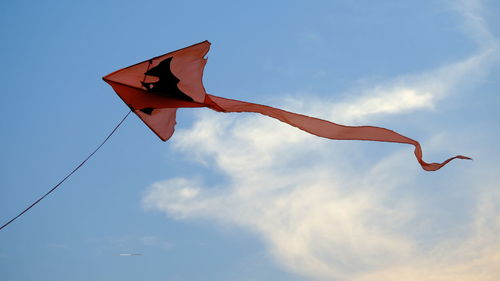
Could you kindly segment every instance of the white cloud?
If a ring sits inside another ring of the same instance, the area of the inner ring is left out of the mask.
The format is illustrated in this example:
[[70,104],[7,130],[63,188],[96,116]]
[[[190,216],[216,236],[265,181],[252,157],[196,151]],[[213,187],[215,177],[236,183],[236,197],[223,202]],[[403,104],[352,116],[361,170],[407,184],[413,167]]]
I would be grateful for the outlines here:
[[487,23],[482,15],[483,15],[485,11],[484,0],[459,0],[457,1],[451,1],[451,5],[461,14],[464,20],[463,28],[470,38],[474,39],[476,43],[481,49],[485,49],[498,48],[499,43],[497,38],[491,33]]
[[[224,126],[223,134],[236,135],[247,127],[251,132],[271,125],[274,129],[266,132],[269,142],[262,140],[254,143],[252,138],[227,137],[217,133],[205,135],[201,139],[193,136],[199,133],[194,130],[179,131],[176,137],[176,145],[211,163],[225,175],[227,184],[206,189],[201,181],[183,178],[171,179],[153,184],[144,199],[144,205],[149,208],[164,211],[170,216],[180,219],[207,219],[248,229],[262,239],[278,262],[291,271],[317,279],[365,280],[472,280],[484,273],[484,280],[495,280],[500,277],[496,264],[500,250],[500,223],[498,219],[500,194],[488,191],[494,189],[498,178],[476,184],[483,184],[478,202],[473,198],[467,201],[475,208],[456,206],[448,212],[464,212],[472,217],[471,221],[443,222],[441,217],[427,215],[442,211],[443,206],[432,206],[416,195],[415,190],[425,188],[425,184],[418,183],[420,170],[408,164],[412,160],[406,148],[383,159],[367,170],[359,171],[355,164],[343,167],[337,163],[344,156],[338,156],[327,143],[305,135],[282,138],[283,134],[289,134],[287,126],[278,126],[271,120],[249,116],[242,121],[231,121],[223,115],[205,112],[195,126]],[[471,187],[458,179],[434,183],[434,189],[461,192]],[[453,204],[452,199],[441,193],[445,205]],[[302,165],[288,165],[294,163],[310,163],[307,168]],[[275,139],[280,139],[280,148],[275,148]]]
[[500,45],[495,43],[468,58],[461,61],[419,74],[412,74],[399,77],[390,82],[367,89],[352,99],[334,106],[331,114],[338,120],[342,122],[366,121],[378,114],[399,114],[424,109],[433,109],[437,102],[454,92],[478,82],[500,60]]
[[[374,144],[336,142],[324,141],[276,121],[253,115],[237,119],[220,113],[202,112],[192,128],[178,131],[173,139],[175,148],[216,169],[225,177],[217,187],[205,188],[201,179],[176,178],[154,183],[147,192],[143,202],[146,208],[164,211],[170,216],[179,219],[203,218],[248,229],[259,237],[279,264],[291,271],[314,279],[375,281],[380,280],[491,281],[500,279],[498,264],[500,260],[500,193],[498,189],[499,176],[492,170],[486,172],[495,176],[484,177],[476,170],[485,169],[488,163],[475,164],[475,170],[469,171],[470,165],[458,167],[454,179],[441,172],[432,175],[432,191],[432,197],[426,197],[422,192],[429,189],[407,145],[381,159],[362,161]],[[477,81],[498,59],[497,39],[490,38],[489,43],[482,45],[478,53],[462,61],[420,74],[403,76],[365,91],[359,96],[340,104],[319,103],[309,99],[307,104],[291,104],[306,107],[316,116],[335,115],[332,120],[346,122],[368,120],[378,114],[398,114],[419,109],[430,109],[460,86]],[[489,38],[490,34],[478,14],[463,10],[470,32],[477,31],[478,37]],[[452,195],[462,194],[463,205],[455,203]],[[428,149],[441,142],[434,141],[424,147]],[[462,1],[464,5],[477,5],[475,1]],[[457,212],[462,214],[459,219],[452,220]],[[477,197],[467,197],[469,191]]]
[[463,16],[463,29],[469,37],[473,39],[479,47],[477,52],[469,57],[457,62],[434,69],[423,73],[403,75],[385,83],[376,85],[363,91],[359,94],[352,93],[353,98],[337,105],[332,110],[331,117],[340,122],[351,122],[366,121],[378,114],[396,114],[425,109],[433,109],[437,102],[449,95],[481,80],[484,75],[488,73],[493,66],[498,65],[500,58],[500,40],[491,34],[487,24],[481,15],[484,9],[482,0],[461,0],[449,3]]
[[289,106],[298,108],[307,114],[321,114],[323,118],[347,124],[368,122],[381,116],[415,112],[417,110],[434,110],[439,102],[448,96],[478,84],[489,72],[495,66],[500,62],[500,45],[498,41],[492,41],[477,53],[460,61],[421,73],[402,75],[391,80],[361,89],[353,90],[347,96],[351,97],[342,102],[334,104],[317,101],[306,104],[301,104],[295,100],[288,99]]

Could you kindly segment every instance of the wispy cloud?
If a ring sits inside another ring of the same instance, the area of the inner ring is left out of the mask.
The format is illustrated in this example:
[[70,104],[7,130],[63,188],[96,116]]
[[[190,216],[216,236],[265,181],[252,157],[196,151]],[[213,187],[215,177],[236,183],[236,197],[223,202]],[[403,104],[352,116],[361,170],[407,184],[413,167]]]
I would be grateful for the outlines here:
[[451,5],[461,14],[464,20],[462,27],[469,37],[473,39],[479,47],[483,50],[488,50],[494,48],[498,49],[499,40],[492,34],[488,25],[483,16],[486,8],[483,0],[460,0],[458,1],[450,1]]
[[367,121],[378,115],[389,114],[400,114],[425,109],[434,109],[437,103],[445,97],[462,88],[478,82],[489,71],[491,67],[500,57],[499,53],[500,48],[483,50],[464,60],[432,70],[423,73],[406,75],[394,79],[381,85],[377,85],[367,89],[352,99],[335,105],[332,110],[332,114],[344,122],[363,121]]
[[[451,178],[445,172],[434,174],[432,185],[419,176],[422,172],[416,167],[402,163],[413,160],[407,150],[395,152],[379,160],[371,160],[370,165],[360,166],[359,161],[365,151],[358,145],[331,144],[273,120],[249,115],[238,120],[218,113],[202,112],[192,128],[178,131],[173,141],[175,148],[216,169],[226,178],[217,186],[205,188],[202,179],[175,178],[153,183],[143,200],[145,208],[164,211],[170,216],[179,219],[203,218],[248,229],[260,238],[278,262],[286,269],[316,279],[327,279],[372,281],[381,280],[491,281],[500,279],[498,265],[500,258],[500,193],[498,189],[499,175],[490,171],[493,176],[483,177],[473,169]],[[361,95],[340,104],[316,103],[312,100],[306,105],[315,116],[335,115],[334,121],[348,121],[366,120],[381,114],[398,114],[419,109],[430,109],[460,86],[478,81],[491,65],[498,62],[498,40],[492,36],[481,17],[479,1],[461,1],[458,9],[464,17],[464,25],[474,38],[482,42],[477,53],[461,61],[419,74],[402,76],[365,90]],[[426,195],[424,191],[429,189],[442,191]],[[463,204],[455,203],[459,197]]]
[[478,49],[476,53],[460,61],[421,73],[402,75],[384,83],[375,85],[366,89],[357,95],[353,94],[354,98],[338,104],[333,107],[332,114],[339,122],[367,121],[375,115],[388,114],[397,114],[424,109],[433,109],[437,102],[460,89],[480,81],[482,77],[490,71],[493,66],[498,65],[500,58],[500,40],[491,33],[482,15],[484,9],[482,0],[463,0],[449,3],[460,13],[463,19],[462,30],[477,43]]
[[[338,278],[344,280],[422,280],[422,272],[427,272],[424,280],[477,280],[474,276],[485,275],[482,280],[494,280],[500,276],[496,264],[500,250],[500,226],[498,205],[500,194],[492,194],[489,190],[496,188],[499,177],[477,183],[482,189],[477,191],[479,199],[469,198],[463,206],[456,205],[446,211],[452,213],[464,213],[467,219],[455,222],[446,222],[446,217],[431,214],[443,212],[443,206],[452,205],[454,198],[441,193],[435,195],[441,205],[431,205],[425,198],[415,195],[415,190],[427,188],[418,179],[419,170],[402,164],[407,158],[407,151],[400,151],[385,158],[366,170],[358,171],[357,167],[339,165],[340,159],[354,152],[348,148],[341,157],[323,142],[307,136],[298,136],[284,139],[283,135],[291,134],[284,125],[266,133],[272,139],[281,139],[280,148],[275,148],[274,141],[253,143],[251,138],[226,137],[215,134],[204,134],[202,139],[194,136],[200,133],[195,130],[182,131],[177,144],[181,150],[190,151],[222,172],[228,183],[206,189],[202,181],[184,178],[174,178],[153,184],[144,198],[146,208],[165,211],[169,216],[179,219],[207,219],[248,229],[261,238],[277,261],[290,271],[320,279]],[[208,129],[224,124],[223,133],[235,136],[244,129],[259,130],[260,122],[273,123],[262,118],[253,126],[245,122],[233,122],[217,114],[206,113],[197,124]],[[471,186],[461,184],[463,177],[440,183],[433,183],[433,189],[465,194]],[[302,165],[292,163],[308,163],[307,168]],[[247,121],[256,122],[250,116]]]

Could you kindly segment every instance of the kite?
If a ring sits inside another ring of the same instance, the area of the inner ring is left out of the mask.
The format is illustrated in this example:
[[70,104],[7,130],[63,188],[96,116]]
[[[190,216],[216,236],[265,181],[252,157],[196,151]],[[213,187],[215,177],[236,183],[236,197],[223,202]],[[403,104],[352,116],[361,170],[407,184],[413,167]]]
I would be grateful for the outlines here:
[[176,122],[176,111],[180,108],[189,108],[206,107],[218,112],[249,112],[258,113],[271,117],[314,135],[335,140],[362,140],[411,144],[415,147],[414,153],[421,167],[427,171],[436,171],[454,159],[472,159],[465,156],[459,155],[448,159],[441,163],[426,163],[422,158],[421,146],[417,141],[385,128],[370,126],[347,126],[263,105],[215,96],[207,93],[202,83],[203,70],[207,60],[204,56],[208,53],[210,46],[209,41],[204,41],[197,44],[150,59],[116,71],[103,77],[104,81],[111,85],[114,90],[127,105],[131,109],[109,134],[102,143],[68,174],[47,192],[18,214],[4,224],[0,226],[0,231],[24,214],[59,187],[72,175],[86,163],[109,139],[125,120],[132,111],[162,140],[166,141],[173,135]]
[[166,141],[173,135],[176,122],[176,112],[178,108],[188,108],[205,107],[218,112],[248,112],[259,113],[276,119],[314,135],[335,140],[362,140],[411,144],[415,147],[414,153],[418,162],[425,171],[436,171],[454,159],[472,159],[466,156],[458,155],[448,159],[441,163],[428,163],[422,160],[422,150],[419,142],[386,128],[370,126],[348,126],[337,124],[332,122],[263,105],[220,97],[208,94],[202,83],[203,70],[207,61],[205,57],[210,47],[210,42],[204,41],[199,43],[159,56],[116,71],[103,77],[104,81],[110,85],[118,95],[128,106],[161,140]]

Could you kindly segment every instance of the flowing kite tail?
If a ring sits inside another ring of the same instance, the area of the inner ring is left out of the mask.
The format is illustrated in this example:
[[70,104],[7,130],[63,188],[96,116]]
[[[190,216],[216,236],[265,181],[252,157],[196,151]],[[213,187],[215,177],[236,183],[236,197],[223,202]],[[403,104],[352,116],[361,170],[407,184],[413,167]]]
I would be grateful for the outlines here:
[[370,126],[347,126],[320,119],[275,108],[268,106],[208,95],[205,102],[212,110],[224,112],[248,112],[259,113],[276,119],[309,133],[317,136],[335,140],[360,140],[412,144],[415,148],[415,155],[417,160],[424,170],[429,171],[436,171],[454,159],[464,159],[473,160],[465,156],[459,155],[452,157],[441,163],[427,163],[422,158],[422,150],[419,142],[388,129],[380,127]]

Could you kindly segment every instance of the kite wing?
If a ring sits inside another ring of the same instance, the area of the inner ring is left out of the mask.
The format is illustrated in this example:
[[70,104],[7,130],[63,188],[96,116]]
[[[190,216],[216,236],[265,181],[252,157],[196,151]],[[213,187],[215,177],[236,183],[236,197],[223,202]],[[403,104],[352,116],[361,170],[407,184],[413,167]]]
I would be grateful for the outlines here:
[[208,53],[210,46],[208,40],[203,42],[121,69],[102,78],[110,84],[118,95],[145,124],[164,141],[168,140],[174,132],[176,113],[177,108],[194,107],[206,107],[219,112],[250,112],[259,113],[276,119],[317,136],[337,140],[364,140],[412,144],[415,148],[415,157],[424,170],[434,171],[439,169],[454,159],[471,159],[468,157],[459,155],[451,158],[441,163],[426,163],[422,158],[422,152],[420,144],[416,141],[391,130],[379,127],[369,126],[346,126],[323,120],[263,105],[219,97],[207,94],[202,83],[203,70],[206,63],[204,56]]

